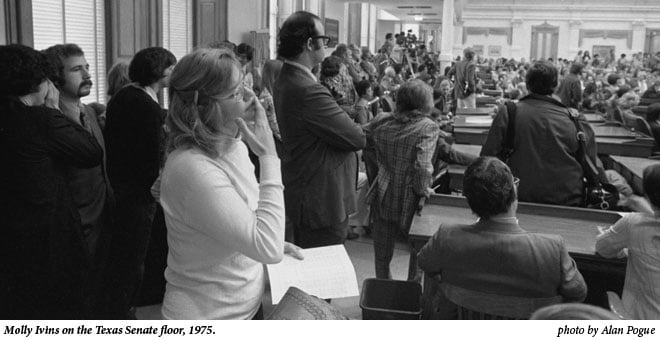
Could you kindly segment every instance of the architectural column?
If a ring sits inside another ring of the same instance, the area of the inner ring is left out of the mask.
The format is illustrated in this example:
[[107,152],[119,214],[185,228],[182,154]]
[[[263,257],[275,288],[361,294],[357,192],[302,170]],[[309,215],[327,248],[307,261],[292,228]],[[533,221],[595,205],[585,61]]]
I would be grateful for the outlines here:
[[512,34],[511,41],[511,57],[519,60],[524,57],[525,57],[522,52],[522,44],[529,43],[529,39],[525,39],[524,31],[522,26],[523,20],[519,18],[514,17],[511,21]]
[[456,20],[454,25],[453,46],[453,56],[455,56],[462,55],[464,47],[462,38],[463,34],[463,26],[464,22],[461,20]]
[[632,29],[633,33],[632,40],[632,45],[631,50],[636,53],[637,52],[643,52],[645,48],[646,30],[645,31],[646,26],[646,22],[642,20],[634,20],[632,23]]
[[570,19],[569,22],[569,38],[570,43],[568,52],[569,52],[568,58],[571,59],[576,56],[581,49],[579,45],[580,28],[581,28],[583,22],[579,19]]
[[440,55],[439,57],[441,65],[441,71],[447,66],[450,66],[453,59],[454,30],[454,19],[455,15],[454,8],[454,0],[443,0],[442,23],[442,35],[440,43]]
[[292,14],[296,11],[294,10],[295,6],[294,0],[278,0],[277,7],[278,11],[277,16],[277,23],[276,27],[281,27],[282,23]]

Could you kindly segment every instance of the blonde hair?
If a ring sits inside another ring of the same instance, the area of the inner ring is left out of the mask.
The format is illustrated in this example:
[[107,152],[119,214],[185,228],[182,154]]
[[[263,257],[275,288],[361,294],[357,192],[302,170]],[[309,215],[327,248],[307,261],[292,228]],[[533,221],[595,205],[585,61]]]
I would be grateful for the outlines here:
[[218,157],[216,146],[219,139],[219,128],[224,123],[219,101],[219,97],[231,91],[231,80],[234,72],[240,72],[240,64],[231,50],[222,48],[221,49],[201,48],[183,57],[173,70],[170,80],[169,95],[171,99],[170,106],[166,121],[169,130],[168,145],[168,153],[179,147],[196,147],[212,157]]
[[112,66],[109,71],[107,75],[108,86],[107,93],[108,97],[115,95],[118,91],[131,82],[128,75],[129,63],[126,61],[119,61]]

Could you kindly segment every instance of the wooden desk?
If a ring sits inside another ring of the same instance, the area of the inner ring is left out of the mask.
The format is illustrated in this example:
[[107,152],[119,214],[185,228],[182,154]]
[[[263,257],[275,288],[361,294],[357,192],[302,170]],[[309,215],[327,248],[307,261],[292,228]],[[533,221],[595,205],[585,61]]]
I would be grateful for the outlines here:
[[598,151],[599,154],[613,155],[646,158],[652,155],[652,151],[654,147],[654,140],[649,138],[628,139],[622,138],[615,138],[597,137],[596,139]]
[[490,115],[494,113],[495,109],[494,107],[483,107],[479,108],[457,108],[456,113],[456,115]]
[[598,137],[615,138],[619,138],[634,139],[642,137],[641,135],[637,133],[620,126],[616,126],[597,124],[591,124],[591,128],[592,127],[597,138]]
[[454,117],[453,128],[465,128],[484,129],[487,131],[489,130],[492,124],[493,118],[489,115],[458,115]]
[[[449,176],[449,188],[452,190],[462,190],[463,181],[464,173],[467,167],[463,165],[453,164],[449,164],[447,169]],[[482,147],[478,145],[457,144],[453,144],[452,148],[458,151],[466,153],[475,156],[479,156]]]
[[583,113],[584,117],[586,118],[589,123],[604,123],[605,121],[605,120],[600,114],[594,113]]
[[[608,226],[620,219],[620,214],[612,212],[526,203],[519,203],[517,216],[522,226],[526,231],[562,235],[569,252],[576,262],[588,285],[589,293],[586,302],[602,304],[602,297],[607,290],[621,292],[626,268],[626,260],[618,259],[607,259],[595,254],[595,241],[598,233],[597,226]],[[409,236],[410,244],[417,253],[435,233],[442,223],[453,224],[470,224],[475,222],[476,218],[472,213],[465,198],[456,196],[440,195],[433,195],[427,200],[421,216],[414,216]],[[433,287],[429,287],[434,281],[425,277],[423,289],[433,291]],[[428,299],[423,305],[430,306]]]
[[[654,140],[650,138],[643,138],[601,137],[597,136],[596,139],[598,151],[599,154],[615,155],[646,158],[651,156],[654,145]],[[488,129],[477,128],[458,127],[454,129],[454,135],[456,143],[461,144],[482,145],[485,143],[488,133]]]
[[636,193],[640,195],[644,194],[642,178],[643,180],[643,171],[647,166],[655,164],[660,164],[660,160],[656,160],[645,158],[629,157],[613,155],[609,156],[612,161],[612,168],[621,174],[628,182]]

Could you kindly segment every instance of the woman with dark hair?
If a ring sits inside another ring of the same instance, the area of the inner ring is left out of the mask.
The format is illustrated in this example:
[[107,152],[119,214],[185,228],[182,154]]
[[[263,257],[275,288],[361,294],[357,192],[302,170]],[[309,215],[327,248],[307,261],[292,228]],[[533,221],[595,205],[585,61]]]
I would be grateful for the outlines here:
[[82,127],[68,120],[59,110],[59,92],[48,79],[51,70],[45,56],[29,47],[18,45],[0,46],[0,165],[0,265],[0,319],[82,319],[90,317],[89,302],[87,294],[91,260],[81,228],[78,211],[67,185],[64,170],[69,167],[90,168],[101,164],[103,151],[95,138]]
[[[240,43],[237,47],[235,52],[236,56],[239,61],[241,65],[244,76],[242,81],[244,86],[250,90],[254,90],[255,81],[255,77],[258,76],[257,71],[254,66],[253,61],[254,49],[251,45],[244,43]],[[256,83],[258,84],[261,82],[257,81]]]
[[[346,67],[343,63],[340,57],[335,56],[331,56],[324,59],[321,65],[321,76],[320,80],[321,84],[328,88],[339,105],[346,110],[352,112],[352,106],[356,103],[357,95],[353,82],[346,72]],[[351,107],[351,109],[346,108]]]
[[133,58],[129,66],[129,77],[133,83],[121,89],[108,104],[105,134],[108,176],[113,187],[116,199],[115,226],[112,230],[106,232],[111,241],[105,279],[107,299],[102,305],[108,308],[103,317],[110,319],[132,318],[129,311],[133,303],[143,275],[145,258],[156,206],[150,190],[158,176],[163,161],[164,137],[163,126],[164,112],[158,102],[158,93],[169,84],[169,77],[177,60],[172,53],[160,47],[151,47],[139,51]]

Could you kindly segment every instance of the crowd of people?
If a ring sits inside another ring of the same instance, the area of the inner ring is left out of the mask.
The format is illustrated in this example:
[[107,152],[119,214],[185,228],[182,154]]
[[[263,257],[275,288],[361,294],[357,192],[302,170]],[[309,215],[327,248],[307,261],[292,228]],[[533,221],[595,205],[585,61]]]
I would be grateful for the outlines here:
[[[597,163],[594,133],[581,115],[570,109],[593,110],[614,118],[620,110],[624,127],[638,97],[660,98],[660,82],[654,84],[658,58],[637,53],[631,62],[580,53],[574,60],[541,61],[485,60],[469,48],[454,64],[441,71],[438,58],[410,33],[387,34],[385,43],[374,56],[367,47],[338,44],[331,56],[325,56],[329,39],[319,16],[303,11],[292,14],[279,28],[277,58],[254,66],[252,46],[224,41],[200,47],[178,60],[163,47],[141,49],[130,62],[113,65],[108,75],[108,105],[81,103],[93,86],[84,52],[75,44],[55,45],[41,52],[22,45],[0,46],[0,187],[0,270],[0,319],[133,319],[151,232],[157,222],[166,224],[168,248],[162,315],[168,319],[263,319],[264,264],[277,263],[286,255],[303,260],[300,249],[339,244],[354,236],[350,216],[370,208],[365,224],[374,239],[375,277],[391,280],[390,266],[397,237],[407,237],[415,213],[434,192],[446,193],[443,174],[449,163],[467,166],[463,193],[479,221],[473,225],[443,226],[419,254],[419,265],[426,273],[443,276],[443,293],[449,298],[465,290],[540,299],[545,302],[583,301],[588,287],[559,236],[526,233],[516,218],[517,201],[585,207],[583,167],[575,155],[582,145],[574,136],[582,123],[586,156]],[[604,256],[617,256],[628,247],[629,264],[623,299],[634,318],[660,319],[660,293],[657,286],[660,252],[653,240],[660,235],[657,215],[660,210],[660,167],[649,168],[644,175],[644,189],[650,201],[634,197],[638,211],[600,234],[596,250]],[[486,74],[500,92],[515,100],[515,114],[501,106],[479,157],[453,149],[450,123],[457,107],[475,107],[476,98],[483,94]],[[511,120],[515,129],[510,152],[504,155]],[[158,100],[166,88],[170,103],[166,111]],[[660,116],[660,104],[649,107],[648,118]],[[407,279],[419,280],[420,272],[412,265]]]

